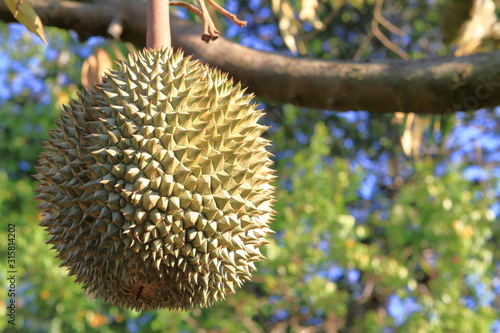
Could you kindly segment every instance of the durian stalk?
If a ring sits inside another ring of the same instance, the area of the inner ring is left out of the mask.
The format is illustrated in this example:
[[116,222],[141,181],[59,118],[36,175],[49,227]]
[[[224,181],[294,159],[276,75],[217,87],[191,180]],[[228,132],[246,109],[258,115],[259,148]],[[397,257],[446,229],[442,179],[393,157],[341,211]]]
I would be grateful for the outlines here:
[[147,48],[160,50],[171,46],[169,11],[169,0],[147,0],[147,39],[146,46]]

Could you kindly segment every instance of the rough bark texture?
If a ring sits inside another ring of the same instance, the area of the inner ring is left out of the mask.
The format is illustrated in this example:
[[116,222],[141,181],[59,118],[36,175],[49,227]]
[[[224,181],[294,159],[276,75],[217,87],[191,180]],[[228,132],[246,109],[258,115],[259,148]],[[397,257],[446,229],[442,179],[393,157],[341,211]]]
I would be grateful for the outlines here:
[[[350,110],[366,110],[372,112],[384,112],[447,113],[462,110],[472,110],[500,105],[500,51],[456,58],[452,57],[440,57],[407,61],[403,60],[363,63],[332,61],[290,57],[274,53],[257,51],[221,38],[214,42],[207,44],[201,40],[201,27],[197,24],[172,17],[172,45],[183,49],[202,61],[226,71],[261,98],[271,102],[288,103],[325,110],[345,111]],[[78,2],[73,1],[33,0],[29,1],[38,12],[45,25],[74,30],[83,39],[93,36],[106,36],[108,26],[113,19],[120,19],[123,25],[122,40],[129,41],[140,47],[144,46],[146,41],[146,4],[136,0],[106,0]],[[3,1],[0,5],[0,20],[10,22],[14,20]]]

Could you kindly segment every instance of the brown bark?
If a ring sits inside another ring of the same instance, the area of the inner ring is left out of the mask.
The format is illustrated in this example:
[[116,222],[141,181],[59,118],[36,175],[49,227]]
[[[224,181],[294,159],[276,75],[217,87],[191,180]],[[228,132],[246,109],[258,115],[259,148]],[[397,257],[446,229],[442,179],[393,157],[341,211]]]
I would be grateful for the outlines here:
[[[172,44],[199,59],[230,73],[236,80],[240,81],[259,97],[271,102],[288,103],[314,108],[340,111],[353,110],[366,110],[372,112],[384,112],[447,113],[462,110],[471,110],[500,105],[500,51],[461,57],[441,57],[413,60],[380,61],[365,63],[331,61],[303,58],[297,58],[254,50],[221,38],[215,42],[207,44],[201,40],[201,27],[194,23],[171,17]],[[145,45],[146,37],[146,4],[137,0],[106,0],[79,2],[72,1],[32,0],[33,5],[46,25],[75,30],[83,38],[100,35],[105,37],[108,26],[113,19],[120,18],[123,25],[122,40],[129,41],[140,47]],[[0,20],[10,22],[14,20],[4,3],[0,3]]]

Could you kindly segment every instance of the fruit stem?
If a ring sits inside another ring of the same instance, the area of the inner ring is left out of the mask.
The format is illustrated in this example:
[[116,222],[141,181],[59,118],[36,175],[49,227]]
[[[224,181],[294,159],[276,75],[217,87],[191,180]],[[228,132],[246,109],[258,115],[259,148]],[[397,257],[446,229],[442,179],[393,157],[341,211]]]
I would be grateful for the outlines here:
[[169,0],[147,0],[147,36],[146,47],[149,49],[163,49],[171,47],[170,25],[169,14]]

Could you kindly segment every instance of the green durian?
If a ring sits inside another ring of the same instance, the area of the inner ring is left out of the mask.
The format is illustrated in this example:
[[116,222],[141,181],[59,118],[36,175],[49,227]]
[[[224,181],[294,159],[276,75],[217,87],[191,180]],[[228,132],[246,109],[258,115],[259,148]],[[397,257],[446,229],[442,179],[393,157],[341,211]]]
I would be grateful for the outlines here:
[[41,156],[38,171],[40,208],[44,215],[40,223],[51,236],[49,242],[57,252],[57,256],[89,293],[121,307],[146,310],[162,308],[185,309],[208,306],[221,299],[250,279],[256,263],[264,258],[260,251],[271,231],[269,227],[275,213],[272,208],[274,191],[271,155],[266,148],[270,143],[260,135],[268,129],[257,123],[262,113],[238,84],[234,84],[227,75],[173,51],[167,50],[143,50],[130,56],[128,62],[120,62],[119,69],[104,76],[103,82],[84,92],[64,107]]

